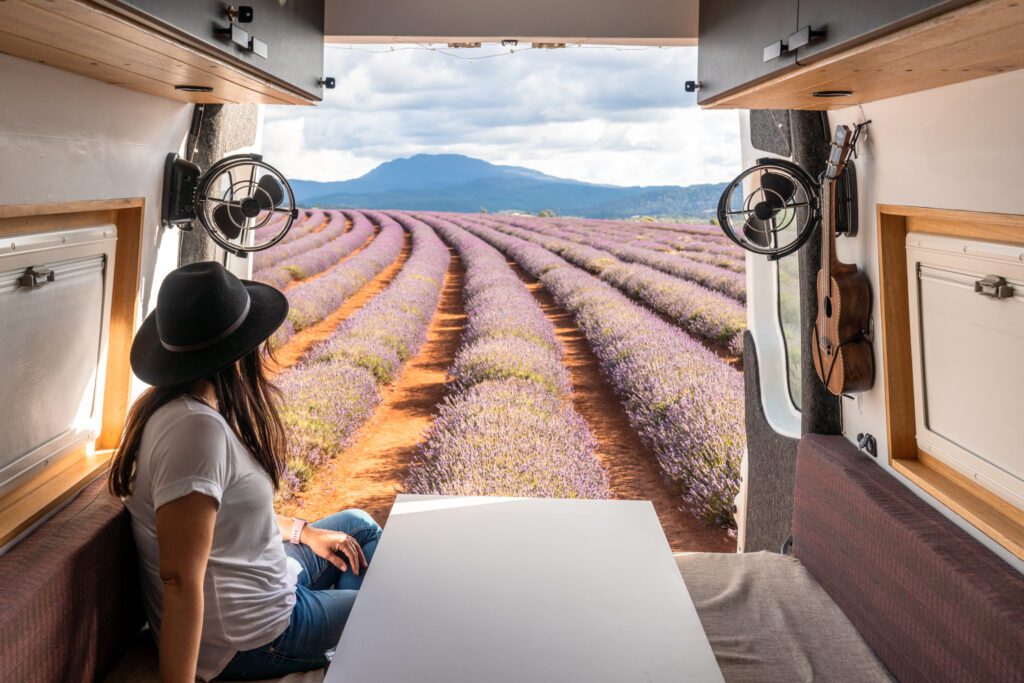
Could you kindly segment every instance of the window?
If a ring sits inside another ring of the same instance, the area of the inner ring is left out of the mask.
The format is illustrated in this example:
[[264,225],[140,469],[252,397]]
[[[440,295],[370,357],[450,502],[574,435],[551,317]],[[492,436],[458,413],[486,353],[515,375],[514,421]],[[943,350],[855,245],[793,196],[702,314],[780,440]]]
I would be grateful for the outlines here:
[[788,387],[790,398],[797,409],[801,409],[801,331],[799,279],[799,259],[796,253],[780,259],[777,263],[778,291],[778,315],[785,345]]

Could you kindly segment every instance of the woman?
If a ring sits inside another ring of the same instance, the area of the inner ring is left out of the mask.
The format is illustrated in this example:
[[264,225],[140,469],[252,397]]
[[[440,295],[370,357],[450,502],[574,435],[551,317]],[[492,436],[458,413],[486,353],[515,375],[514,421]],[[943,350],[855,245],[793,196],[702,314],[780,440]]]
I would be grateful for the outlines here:
[[145,605],[151,626],[158,639],[161,679],[166,682],[191,682],[195,678],[264,679],[326,666],[325,652],[336,645],[382,530],[365,512],[348,510],[311,524],[274,514],[273,495],[281,476],[286,437],[277,409],[279,393],[265,375],[261,345],[287,317],[286,297],[269,286],[240,280],[216,262],[187,265],[170,273],[161,285],[155,312],[144,321],[133,342],[130,364],[138,377],[152,386],[134,404],[109,474],[110,490],[125,499],[140,557]]

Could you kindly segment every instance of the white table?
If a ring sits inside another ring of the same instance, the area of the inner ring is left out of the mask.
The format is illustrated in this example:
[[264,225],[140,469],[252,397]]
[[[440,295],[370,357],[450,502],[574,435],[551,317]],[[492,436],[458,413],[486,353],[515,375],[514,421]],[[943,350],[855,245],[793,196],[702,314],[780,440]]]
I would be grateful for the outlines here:
[[401,495],[397,499],[324,683],[601,682],[630,683],[644,681],[722,682],[722,676],[655,513],[650,502],[417,496]]

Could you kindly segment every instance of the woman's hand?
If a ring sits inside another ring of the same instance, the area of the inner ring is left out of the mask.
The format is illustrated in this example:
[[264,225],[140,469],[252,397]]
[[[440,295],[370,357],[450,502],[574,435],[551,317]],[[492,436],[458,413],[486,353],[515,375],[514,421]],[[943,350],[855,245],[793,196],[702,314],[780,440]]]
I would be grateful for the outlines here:
[[[306,525],[302,530],[300,538],[301,543],[307,545],[315,554],[331,563],[344,573],[351,566],[354,574],[358,576],[363,568],[368,565],[360,545],[355,538],[342,532],[328,530]],[[348,565],[342,558],[338,553],[348,559]]]

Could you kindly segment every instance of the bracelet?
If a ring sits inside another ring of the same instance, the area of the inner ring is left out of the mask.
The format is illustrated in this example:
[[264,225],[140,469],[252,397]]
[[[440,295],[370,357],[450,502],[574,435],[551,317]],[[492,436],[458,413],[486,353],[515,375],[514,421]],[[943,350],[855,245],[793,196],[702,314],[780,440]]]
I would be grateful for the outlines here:
[[297,545],[301,544],[300,543],[301,532],[307,523],[306,520],[298,518],[293,518],[292,528],[290,538],[290,543]]

